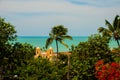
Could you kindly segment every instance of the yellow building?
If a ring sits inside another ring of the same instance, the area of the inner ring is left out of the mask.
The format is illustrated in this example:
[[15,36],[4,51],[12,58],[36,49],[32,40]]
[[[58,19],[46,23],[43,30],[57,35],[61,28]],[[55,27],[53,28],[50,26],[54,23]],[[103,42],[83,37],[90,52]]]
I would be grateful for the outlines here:
[[38,46],[36,49],[36,53],[34,57],[35,59],[39,57],[40,56],[43,58],[49,59],[51,62],[54,58],[55,56],[56,58],[56,54],[54,54],[53,49],[51,46],[47,51],[41,51],[41,50]]
[[[57,57],[57,54],[54,52],[52,47],[51,46],[48,50],[44,51],[40,51],[42,50],[38,47],[36,49],[36,53],[34,57],[35,59],[41,56],[43,58],[45,58],[51,61],[56,61]],[[65,55],[69,57],[71,53],[67,52],[60,52],[59,54]]]

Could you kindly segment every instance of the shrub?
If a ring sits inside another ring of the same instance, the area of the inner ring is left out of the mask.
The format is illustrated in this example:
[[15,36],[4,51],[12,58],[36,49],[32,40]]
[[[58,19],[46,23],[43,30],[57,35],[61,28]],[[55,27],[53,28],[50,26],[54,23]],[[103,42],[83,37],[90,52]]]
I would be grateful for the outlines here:
[[111,50],[113,59],[115,60],[113,61],[120,63],[120,47],[116,48],[115,48]]
[[119,77],[120,73],[120,64],[115,62],[108,63],[104,63],[104,60],[98,60],[95,65],[95,71],[96,69],[95,76],[98,80],[120,80],[120,75]]
[[98,34],[96,34],[91,36],[87,39],[89,40],[85,42],[81,42],[78,44],[79,45],[73,48],[72,46],[73,51],[72,49],[71,53],[72,51],[71,58],[71,78],[74,80],[92,80],[95,79],[93,80],[97,79],[94,77],[95,69],[94,71],[94,66],[95,62],[101,59],[103,59],[107,62],[113,61],[112,56],[111,58],[110,50],[108,45],[109,41],[109,39]]

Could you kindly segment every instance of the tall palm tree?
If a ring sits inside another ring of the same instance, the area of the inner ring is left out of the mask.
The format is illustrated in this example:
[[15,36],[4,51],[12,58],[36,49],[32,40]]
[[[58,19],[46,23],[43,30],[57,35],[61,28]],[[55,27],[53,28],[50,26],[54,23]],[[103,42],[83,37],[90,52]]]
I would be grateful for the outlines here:
[[58,57],[58,42],[59,42],[68,48],[68,45],[63,42],[64,39],[72,39],[72,37],[68,35],[67,34],[68,31],[66,27],[65,29],[63,25],[57,25],[59,26],[54,26],[49,34],[50,37],[46,40],[46,45],[45,46],[47,49],[49,45],[52,44],[52,43],[55,39],[56,44],[57,54],[57,59]]
[[117,14],[114,20],[112,25],[109,21],[105,20],[105,22],[108,28],[106,28],[100,27],[98,30],[99,32],[103,34],[103,36],[106,36],[110,38],[111,40],[112,37],[116,40],[119,47],[120,47],[119,41],[120,39],[120,16],[118,15]]

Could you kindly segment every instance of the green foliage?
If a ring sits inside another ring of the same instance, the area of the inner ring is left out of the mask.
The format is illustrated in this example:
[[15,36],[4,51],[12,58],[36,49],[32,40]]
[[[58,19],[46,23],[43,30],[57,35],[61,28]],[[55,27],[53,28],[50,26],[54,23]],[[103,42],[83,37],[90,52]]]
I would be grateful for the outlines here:
[[0,17],[0,44],[3,43],[3,44],[9,41],[15,40],[16,36],[16,32],[13,25],[11,23],[5,22],[5,20],[4,19]]
[[[19,70],[18,69],[24,66],[27,66],[29,63],[29,61],[35,59],[33,57],[35,52],[35,48],[33,48],[30,44],[26,44],[16,43],[10,48],[9,55],[6,55],[6,59],[1,61],[3,62],[2,67],[3,68],[2,71],[4,71],[5,75],[4,73],[4,77],[9,76],[13,76],[10,78],[12,78],[12,80],[14,75],[18,75],[21,73],[17,71]],[[6,47],[8,47],[7,45]]]
[[57,35],[66,35],[68,31],[66,27],[65,29],[63,25],[57,25],[59,26],[54,26],[51,31],[52,34]]
[[115,62],[120,63],[120,47],[112,49],[112,50],[111,53],[112,51],[112,56]]
[[58,75],[60,76],[60,80],[67,80],[68,66],[68,56],[64,54],[62,54],[60,53],[58,57],[59,60],[57,65],[58,67],[57,66],[58,70]]
[[22,67],[19,67],[21,68],[17,71],[20,72],[19,76],[20,80],[58,80],[57,77],[58,79],[57,74],[57,73],[54,65],[46,59],[44,59],[40,57],[38,59],[32,60],[29,62],[29,64]]
[[8,73],[10,73],[10,69],[12,68],[12,64],[8,62],[11,62],[10,55],[11,57],[12,51],[12,44],[8,41],[12,41],[16,39],[16,30],[15,30],[13,25],[12,24],[7,22],[2,18],[0,16],[0,73],[3,73],[3,75],[7,75],[8,76],[6,73],[10,74]]
[[104,37],[98,34],[94,35],[91,35],[93,36],[89,37],[88,41],[84,42],[81,42],[78,44],[79,45],[71,49],[75,49],[72,51],[71,58],[71,78],[74,80],[91,80],[95,79],[94,74],[95,70],[94,72],[94,65],[97,60],[101,59],[105,59],[105,61],[112,61],[111,55],[110,54],[110,50],[108,46],[109,39],[106,37]]
[[66,60],[61,59],[64,57],[62,56],[58,56],[60,57],[58,58],[63,60],[61,60],[57,63],[59,63],[57,67],[56,64],[54,62],[50,62],[50,61],[41,57],[37,58],[38,59],[33,59],[29,60],[27,64],[23,64],[16,69],[18,70],[15,70],[16,74],[19,75],[19,79],[22,80],[66,80],[67,78],[66,79],[67,71],[67,66],[65,62],[65,64],[61,62],[65,61]]
[[13,42],[9,42],[12,41],[16,40],[16,32],[15,27],[11,24],[7,22],[6,23],[4,19],[0,17],[0,66],[1,72],[3,77],[8,79],[12,79],[15,77],[13,77],[15,74],[19,75],[15,72],[17,72],[18,67],[20,67],[24,65],[27,65],[29,60],[34,58],[33,57],[33,56],[35,52],[35,49],[29,44],[23,44],[19,43],[11,44]]
[[14,40],[15,40],[16,36],[16,32],[13,25],[7,22],[6,23],[4,19],[0,17],[0,64],[2,64],[2,62],[4,59],[5,58],[6,58],[10,55],[11,51],[11,47],[12,47],[10,43],[8,42]]
[[[26,60],[30,60],[34,58],[33,57],[35,53],[35,49],[32,45],[25,43],[26,44],[19,43],[15,43],[13,47],[13,54],[14,52],[13,56],[16,57],[17,57],[18,61]],[[23,57],[23,55],[24,55],[24,56]],[[22,60],[19,60],[20,59]]]

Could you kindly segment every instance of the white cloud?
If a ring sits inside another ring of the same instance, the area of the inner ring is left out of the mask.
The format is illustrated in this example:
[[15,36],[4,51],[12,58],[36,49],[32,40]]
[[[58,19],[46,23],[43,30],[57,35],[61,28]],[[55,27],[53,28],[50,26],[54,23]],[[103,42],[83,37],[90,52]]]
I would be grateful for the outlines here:
[[[99,7],[87,5],[74,4],[69,2],[69,1],[73,1],[71,0],[2,0],[0,3],[0,15],[6,18],[8,18],[8,21],[12,22],[15,25],[19,35],[40,35],[46,35],[48,34],[50,29],[55,25],[60,24],[62,24],[69,28],[70,32],[70,34],[75,35],[87,35],[92,33],[95,32],[98,27],[104,24],[104,19],[113,20],[116,14],[120,15],[120,7],[116,6],[104,7]],[[103,0],[97,2],[96,0],[82,0],[80,1],[91,4],[95,4],[97,5],[103,3]],[[85,32],[86,28],[89,28],[88,31]],[[113,0],[112,0],[108,3],[112,3]],[[74,0],[75,1],[79,1],[81,0]],[[113,5],[115,4],[114,2]],[[118,0],[114,0],[116,1]]]
[[120,6],[119,3],[120,5],[120,0],[66,0],[72,2],[72,3],[81,4],[95,6],[105,7],[112,6]]
[[61,12],[62,11],[63,12],[67,9],[65,8],[70,8],[68,7],[72,6],[67,3],[62,1],[63,2],[57,1],[59,2],[47,1],[43,1],[45,0],[40,1],[36,1],[32,0],[34,1],[6,1],[8,2],[5,1],[4,0],[0,6],[2,8],[0,8],[2,11],[13,12],[13,11],[16,12],[28,12],[26,13],[33,12]]
[[[86,12],[97,13],[95,12],[101,13],[101,10],[108,10],[113,8],[117,8],[115,7],[110,8],[108,7],[109,8],[104,8],[89,6],[86,5],[86,6],[77,5],[70,3],[66,1],[61,0],[63,1],[50,0],[52,1],[48,0],[42,0],[38,1],[40,0],[33,1],[35,0],[27,1],[28,0],[24,1],[16,1],[18,0],[9,1],[11,0],[7,1],[6,0],[2,2],[0,6],[0,10],[3,12],[10,13],[18,13],[16,14],[21,13],[29,13],[27,14],[32,13],[53,13],[58,14],[56,13],[67,14],[86,14]],[[91,1],[91,3],[97,3],[97,1]],[[87,0],[83,1],[85,2],[89,1],[87,2],[90,3],[90,0],[85,1]],[[78,1],[80,0],[75,0]]]

